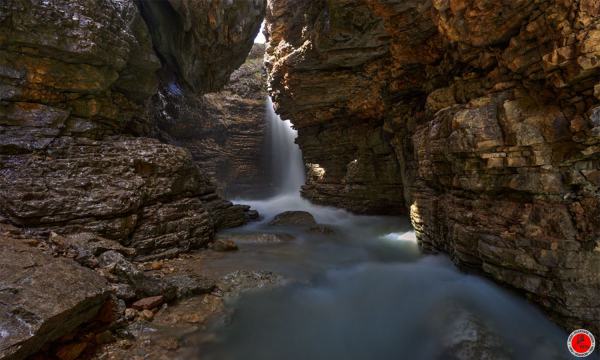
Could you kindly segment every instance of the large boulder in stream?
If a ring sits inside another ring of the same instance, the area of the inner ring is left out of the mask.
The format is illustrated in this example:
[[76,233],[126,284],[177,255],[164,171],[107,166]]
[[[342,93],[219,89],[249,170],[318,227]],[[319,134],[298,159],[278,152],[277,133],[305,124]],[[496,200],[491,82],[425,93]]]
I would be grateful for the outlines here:
[[5,236],[0,236],[0,311],[0,359],[23,359],[39,350],[44,345],[70,333],[82,324],[86,323],[94,318],[108,298],[109,292],[106,281],[92,270],[81,266],[72,260],[65,258],[56,258],[29,244],[35,244],[35,240],[17,239]]
[[318,225],[313,215],[308,212],[304,211],[285,211],[275,216],[269,223],[269,225],[277,225],[300,226],[313,226]]

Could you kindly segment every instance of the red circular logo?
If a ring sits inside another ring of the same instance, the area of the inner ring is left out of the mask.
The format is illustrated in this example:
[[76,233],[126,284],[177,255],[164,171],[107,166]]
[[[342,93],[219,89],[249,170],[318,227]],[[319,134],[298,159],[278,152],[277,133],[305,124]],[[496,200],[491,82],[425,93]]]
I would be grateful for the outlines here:
[[580,329],[572,332],[569,337],[567,345],[569,350],[574,356],[581,357],[586,357],[592,354],[594,350],[595,346],[595,341],[594,337],[591,332],[584,329]]

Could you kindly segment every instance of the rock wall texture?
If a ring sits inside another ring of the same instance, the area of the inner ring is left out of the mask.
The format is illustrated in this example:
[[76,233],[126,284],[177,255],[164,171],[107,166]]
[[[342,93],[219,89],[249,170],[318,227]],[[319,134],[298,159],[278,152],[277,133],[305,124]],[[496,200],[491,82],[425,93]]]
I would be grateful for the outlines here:
[[180,89],[165,88],[155,97],[156,117],[163,138],[168,142],[189,149],[194,161],[217,185],[219,193],[230,198],[238,196],[254,196],[267,190],[268,182],[265,166],[266,132],[265,114],[267,94],[266,85],[266,74],[263,63],[265,45],[255,43],[245,63],[230,76],[229,82],[222,91],[198,96]]
[[[168,255],[206,245],[217,228],[239,225],[245,222],[245,206],[235,206],[219,197],[207,171],[198,166],[186,150],[148,138],[158,132],[149,101],[170,73],[169,82],[200,92],[217,87],[227,81],[231,71],[243,61],[259,28],[264,5],[263,1],[193,1],[135,2],[131,0],[110,0],[44,1],[8,0],[0,3],[0,216],[11,223],[38,233],[90,231],[136,248],[139,256]],[[174,8],[157,19],[147,14],[146,7],[160,4]]]
[[0,359],[24,359],[40,350],[44,344],[69,334],[80,325],[94,319],[110,295],[105,279],[92,270],[80,266],[70,259],[54,257],[50,254],[33,247],[24,239],[0,233],[0,285],[3,289],[0,293]]
[[299,128],[299,141],[312,176],[302,192],[309,198],[363,212],[395,213],[408,208],[421,246],[427,251],[448,253],[458,265],[481,272],[526,294],[566,328],[584,327],[600,332],[600,81],[600,3],[594,0],[518,1],[450,0],[418,1],[414,0],[270,1],[267,11],[268,48],[267,55],[271,92],[280,113]]

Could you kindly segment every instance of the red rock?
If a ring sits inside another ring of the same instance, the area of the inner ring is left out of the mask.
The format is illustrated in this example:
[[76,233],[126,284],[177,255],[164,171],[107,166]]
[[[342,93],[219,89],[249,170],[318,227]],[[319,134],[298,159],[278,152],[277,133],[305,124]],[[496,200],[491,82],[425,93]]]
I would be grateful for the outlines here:
[[137,310],[149,310],[155,308],[159,306],[163,303],[164,299],[162,295],[158,295],[160,296],[156,296],[144,298],[137,301],[132,304],[132,308],[136,309]]
[[88,344],[83,342],[73,343],[64,345],[59,348],[56,352],[56,356],[61,360],[74,360],[78,358],[83,352],[86,348]]

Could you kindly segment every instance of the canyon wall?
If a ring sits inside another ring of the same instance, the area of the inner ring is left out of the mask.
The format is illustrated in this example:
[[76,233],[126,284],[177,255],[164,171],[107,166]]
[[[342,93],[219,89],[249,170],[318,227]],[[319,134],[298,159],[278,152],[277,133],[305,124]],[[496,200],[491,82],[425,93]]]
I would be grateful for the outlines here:
[[189,150],[195,163],[205,171],[217,186],[218,193],[229,198],[240,196],[251,197],[266,192],[269,185],[265,167],[266,129],[265,115],[267,103],[266,78],[263,63],[265,44],[255,44],[245,62],[231,74],[228,84],[219,92],[197,95],[180,89],[164,88],[154,97],[154,105],[158,108],[154,112],[160,132],[160,137],[167,142],[183,147]]
[[[234,205],[218,196],[208,170],[200,167],[186,150],[151,138],[160,132],[151,104],[159,89],[170,86],[199,94],[216,90],[228,80],[231,72],[243,62],[259,29],[265,6],[263,1],[235,1],[231,2],[179,0],[157,2],[145,1],[84,0],[35,2],[20,0],[0,2],[0,219],[37,234],[91,232],[136,248],[139,257],[165,256],[206,245],[216,229],[244,224],[246,207]],[[152,10],[160,5],[160,17]]]
[[445,252],[461,267],[483,273],[497,281],[518,290],[543,307],[558,323],[569,329],[583,327],[600,332],[600,3],[593,0],[565,1],[406,0],[300,1],[271,1],[267,6],[267,61],[271,94],[279,112],[299,129],[299,142],[309,169],[309,180],[303,190],[304,196],[321,203],[342,206],[361,213],[409,213],[421,247],[428,252]]
[[[173,300],[180,295],[176,285],[145,274],[133,260],[146,261],[169,256],[208,245],[217,229],[243,224],[252,213],[247,206],[234,205],[218,195],[209,164],[197,161],[191,151],[164,140],[160,109],[178,104],[166,102],[155,104],[165,89],[176,89],[186,96],[201,97],[204,92],[220,90],[250,51],[264,14],[265,1],[171,0],[160,1],[130,0],[54,0],[46,1],[10,0],[0,1],[0,290],[0,359],[26,359],[40,350],[42,359],[55,353],[58,358],[87,358],[98,340],[94,334],[123,323],[126,303],[151,296]],[[183,286],[201,286],[186,278]],[[77,337],[85,331],[85,342]]]

